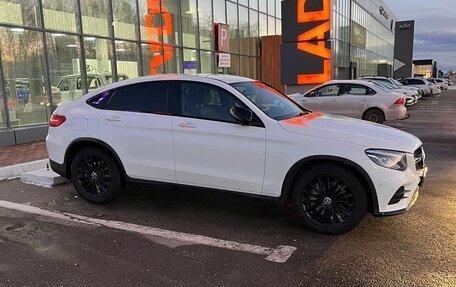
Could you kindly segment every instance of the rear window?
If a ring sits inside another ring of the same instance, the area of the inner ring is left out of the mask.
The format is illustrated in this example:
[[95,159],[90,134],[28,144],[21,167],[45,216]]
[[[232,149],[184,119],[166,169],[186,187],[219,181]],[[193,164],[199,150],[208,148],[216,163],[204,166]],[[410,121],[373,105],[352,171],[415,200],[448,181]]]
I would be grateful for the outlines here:
[[125,103],[126,95],[125,88],[112,89],[114,90],[105,91],[94,97],[88,100],[87,103],[93,107],[98,109],[109,110],[114,110],[121,111],[125,110],[126,102]]

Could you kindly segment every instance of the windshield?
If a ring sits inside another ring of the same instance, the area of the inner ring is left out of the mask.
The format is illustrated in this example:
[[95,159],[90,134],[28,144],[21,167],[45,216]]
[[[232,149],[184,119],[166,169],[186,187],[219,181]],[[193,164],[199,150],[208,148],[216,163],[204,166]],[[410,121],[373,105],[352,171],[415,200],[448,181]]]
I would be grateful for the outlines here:
[[244,82],[232,83],[231,86],[232,86],[246,97],[259,108],[268,116],[278,121],[299,116],[309,112],[293,102],[280,92],[269,86],[259,81],[250,81],[248,82]]
[[396,85],[400,87],[401,86],[402,86],[404,85],[395,79],[392,79],[392,80]]

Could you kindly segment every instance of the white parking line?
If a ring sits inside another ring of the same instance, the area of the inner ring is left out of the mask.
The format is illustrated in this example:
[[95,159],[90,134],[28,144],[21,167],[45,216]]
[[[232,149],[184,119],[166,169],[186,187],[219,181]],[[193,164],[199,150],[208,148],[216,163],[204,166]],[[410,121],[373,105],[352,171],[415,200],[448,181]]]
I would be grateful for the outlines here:
[[69,213],[52,211],[32,206],[0,200],[0,207],[57,219],[75,222],[92,225],[102,226],[115,229],[138,233],[145,235],[149,235],[182,241],[199,245],[203,245],[250,253],[266,256],[265,259],[272,262],[283,263],[287,261],[297,248],[293,246],[281,245],[275,248],[266,247],[230,241],[204,236],[178,232],[169,230],[116,221],[105,220],[78,215]]

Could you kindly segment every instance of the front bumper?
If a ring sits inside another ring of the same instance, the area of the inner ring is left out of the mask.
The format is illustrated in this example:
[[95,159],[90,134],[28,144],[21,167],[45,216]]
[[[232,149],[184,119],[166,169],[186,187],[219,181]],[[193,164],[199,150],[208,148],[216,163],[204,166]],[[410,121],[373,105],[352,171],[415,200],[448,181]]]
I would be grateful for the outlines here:
[[427,174],[428,168],[424,167],[422,171],[421,170],[420,180],[416,189],[412,195],[407,206],[405,208],[393,211],[385,212],[379,212],[373,215],[376,216],[390,216],[399,215],[407,212],[415,203],[419,196],[419,191],[424,182],[425,179]]

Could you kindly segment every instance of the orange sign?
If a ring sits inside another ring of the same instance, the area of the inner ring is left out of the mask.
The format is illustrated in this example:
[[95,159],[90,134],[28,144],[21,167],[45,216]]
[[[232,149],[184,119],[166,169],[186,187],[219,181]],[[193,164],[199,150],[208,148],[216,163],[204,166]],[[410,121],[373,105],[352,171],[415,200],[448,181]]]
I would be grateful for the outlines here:
[[326,48],[326,39],[325,34],[330,32],[330,12],[331,14],[330,0],[321,0],[323,5],[322,10],[318,11],[306,11],[306,2],[309,0],[297,0],[297,22],[299,23],[323,22],[317,26],[299,35],[297,39],[298,43],[297,46],[298,50],[320,57],[322,60],[323,73],[315,74],[301,74],[297,75],[297,84],[316,84],[331,80],[331,49]]
[[[167,35],[168,36],[173,36],[173,20],[172,15],[164,4],[162,0],[147,0],[147,13],[145,17],[146,36],[151,51],[153,55],[153,59],[149,62],[150,70],[150,74],[153,75],[158,73],[157,69],[165,63],[173,58],[174,55],[173,46],[164,46],[160,40],[161,36]],[[161,26],[155,26],[155,23],[161,23]],[[161,18],[162,19],[156,19],[156,17]],[[161,4],[161,10],[159,9]]]

